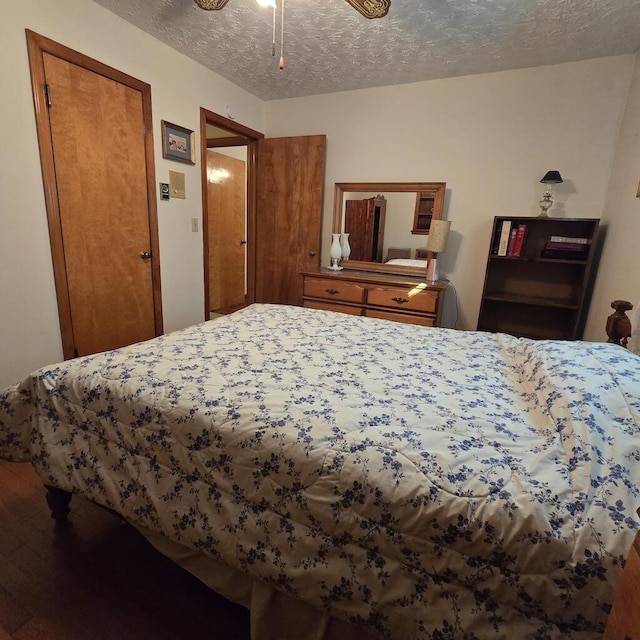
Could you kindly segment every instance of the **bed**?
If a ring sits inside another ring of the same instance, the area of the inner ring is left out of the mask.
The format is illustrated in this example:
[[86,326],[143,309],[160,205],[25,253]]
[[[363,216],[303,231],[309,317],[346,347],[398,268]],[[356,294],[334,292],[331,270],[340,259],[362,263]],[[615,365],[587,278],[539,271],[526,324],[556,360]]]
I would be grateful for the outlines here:
[[403,266],[408,266],[422,268],[426,269],[427,265],[427,260],[406,258],[394,258],[386,261],[386,265]]
[[[526,340],[506,335],[420,327],[305,308],[256,304],[233,314],[133,346],[45,367],[0,394],[0,458],[31,463],[51,490],[52,499],[77,492],[123,516],[159,548],[231,598],[256,609],[267,620],[252,626],[252,637],[288,638],[286,630],[273,631],[277,597],[285,599],[285,616],[298,621],[292,638],[346,637],[408,639],[446,638],[593,639],[601,637],[627,551],[639,526],[636,509],[640,503],[640,358],[617,344]],[[56,517],[63,518],[67,508],[56,505]],[[299,604],[304,623],[294,616]]]

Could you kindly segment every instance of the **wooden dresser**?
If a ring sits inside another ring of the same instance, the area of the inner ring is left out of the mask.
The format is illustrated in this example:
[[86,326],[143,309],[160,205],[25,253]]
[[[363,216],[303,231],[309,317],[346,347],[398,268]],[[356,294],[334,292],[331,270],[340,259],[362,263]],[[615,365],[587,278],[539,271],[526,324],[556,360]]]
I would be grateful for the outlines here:
[[607,625],[603,640],[640,640],[640,533],[638,533],[629,552],[622,577],[616,593],[612,609]]
[[336,272],[327,269],[316,272],[303,272],[303,307],[313,308],[378,318],[426,326],[440,326],[443,298],[448,281],[440,281],[436,283],[426,283],[424,278],[413,276],[406,276],[360,271],[344,270]]

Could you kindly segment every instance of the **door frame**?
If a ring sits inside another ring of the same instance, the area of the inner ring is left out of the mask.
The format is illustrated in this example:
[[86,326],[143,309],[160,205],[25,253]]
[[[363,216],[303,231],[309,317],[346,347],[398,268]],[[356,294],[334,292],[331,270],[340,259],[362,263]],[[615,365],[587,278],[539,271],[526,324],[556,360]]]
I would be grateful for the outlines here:
[[61,335],[64,360],[75,357],[75,345],[64,253],[61,216],[58,196],[53,148],[49,116],[44,63],[44,54],[46,53],[110,79],[140,92],[142,96],[147,194],[150,246],[153,257],[151,261],[155,335],[163,334],[163,326],[157,213],[151,97],[150,85],[111,67],[30,30],[26,29],[27,44],[44,190]]
[[[247,304],[255,302],[255,274],[256,262],[255,257],[257,218],[256,203],[257,168],[257,142],[265,136],[261,133],[202,107],[200,113],[201,158],[203,254],[204,292],[204,317],[208,320],[210,299],[209,292],[209,246],[208,227],[209,217],[207,191],[207,148],[242,146],[247,146],[247,192],[246,197],[247,219]],[[235,135],[230,137],[207,139],[207,123]]]

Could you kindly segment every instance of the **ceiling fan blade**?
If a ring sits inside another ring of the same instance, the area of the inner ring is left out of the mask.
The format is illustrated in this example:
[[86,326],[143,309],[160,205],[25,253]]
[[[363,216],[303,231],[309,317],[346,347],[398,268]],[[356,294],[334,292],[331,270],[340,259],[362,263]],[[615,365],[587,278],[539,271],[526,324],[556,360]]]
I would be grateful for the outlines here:
[[389,10],[391,0],[347,0],[348,3],[364,16],[369,19],[385,17]]
[[227,4],[228,0],[194,0],[195,4],[200,8],[207,11],[214,10],[218,10],[223,8]]
[[[389,10],[391,0],[347,0],[347,2],[365,17],[370,19],[379,18],[386,16]],[[220,10],[227,4],[228,0],[194,0],[195,4],[200,8],[204,10]]]

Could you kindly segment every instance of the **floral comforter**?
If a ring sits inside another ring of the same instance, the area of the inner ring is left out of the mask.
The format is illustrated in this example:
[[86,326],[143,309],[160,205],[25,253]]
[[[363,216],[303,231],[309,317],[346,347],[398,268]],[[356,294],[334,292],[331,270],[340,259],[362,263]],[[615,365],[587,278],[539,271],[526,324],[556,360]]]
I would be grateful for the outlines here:
[[523,340],[504,335],[425,328],[296,307],[253,305],[237,313],[140,344],[47,367],[0,394],[0,458],[31,461],[45,482],[82,494],[123,514],[127,519],[213,557],[337,617],[362,625],[381,637],[405,640],[431,638],[600,638],[617,580],[638,525],[635,510],[640,503],[640,358],[615,345]]

